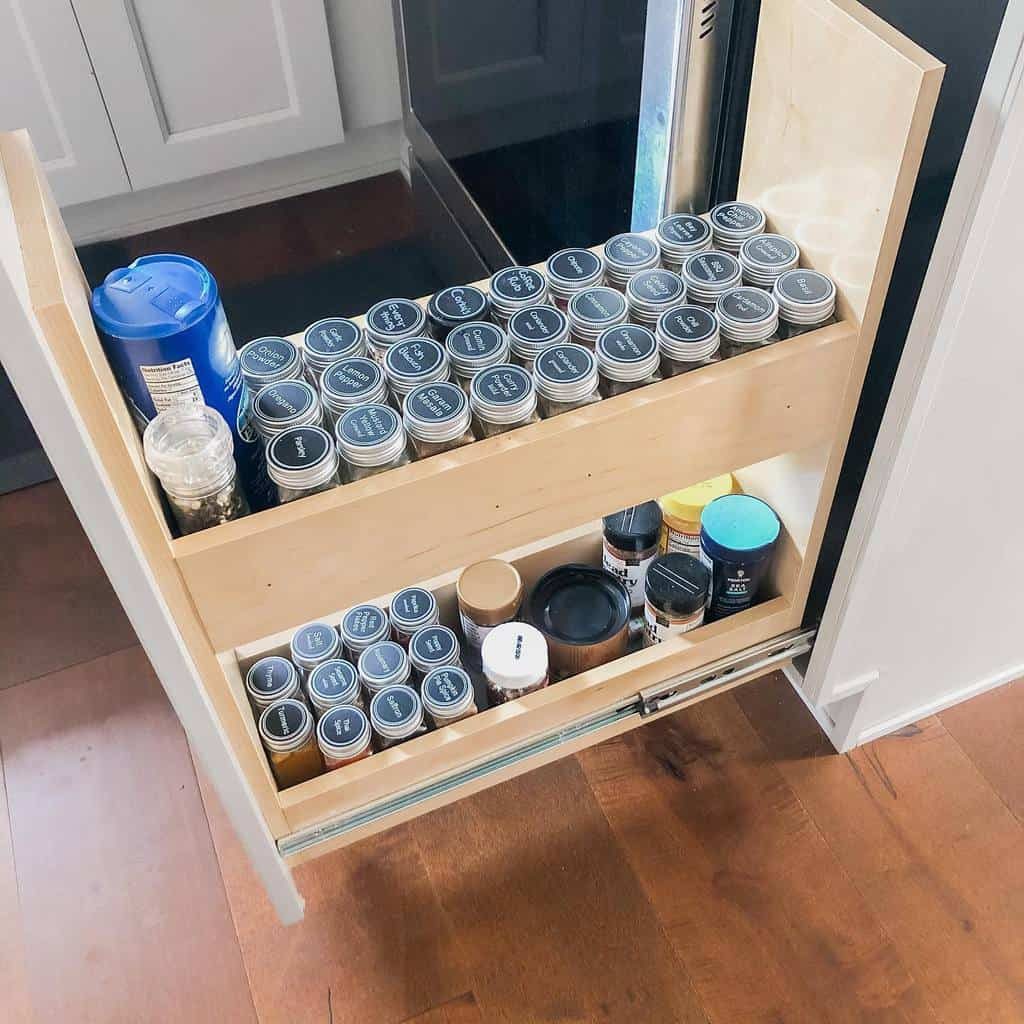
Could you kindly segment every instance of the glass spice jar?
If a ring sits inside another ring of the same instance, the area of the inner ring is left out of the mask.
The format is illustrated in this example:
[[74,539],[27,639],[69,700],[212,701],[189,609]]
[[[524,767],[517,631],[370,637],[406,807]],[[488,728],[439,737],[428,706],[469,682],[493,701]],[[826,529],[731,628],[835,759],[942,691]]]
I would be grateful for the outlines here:
[[144,456],[148,467],[159,479],[180,532],[186,535],[248,515],[249,507],[238,477],[234,455],[234,442],[230,428],[219,412],[205,405],[182,404],[172,406],[157,414],[147,425],[143,435]]
[[688,257],[682,265],[681,276],[685,284],[688,303],[714,310],[719,296],[742,284],[742,272],[737,258],[729,253],[716,250],[707,250]]
[[621,291],[625,289],[630,278],[639,272],[660,266],[660,251],[656,242],[644,235],[636,233],[622,233],[613,237],[606,242],[603,248],[606,283]]
[[324,768],[323,761],[316,739],[313,716],[306,704],[297,699],[285,699],[277,702],[264,709],[259,718],[258,731],[262,743],[267,753],[272,771],[280,789],[284,790],[322,774]]
[[303,335],[302,356],[307,378],[313,385],[318,387],[321,375],[328,367],[340,359],[365,356],[366,350],[365,336],[357,324],[348,318],[332,317],[320,320],[307,327]]
[[303,625],[293,633],[290,643],[290,653],[292,662],[304,674],[309,672],[324,662],[337,658],[340,652],[341,643],[338,631],[327,622],[315,621]]
[[268,384],[291,379],[296,379],[302,376],[302,362],[298,348],[290,341],[281,337],[269,336],[252,340],[243,346],[238,353],[243,379],[251,392],[255,392]]
[[794,269],[780,276],[774,283],[772,293],[779,306],[780,337],[786,340],[835,322],[836,290],[834,282],[826,275],[812,270]]
[[476,439],[471,427],[472,415],[467,394],[455,384],[447,382],[417,386],[406,398],[403,413],[404,424],[416,459],[422,459],[453,450],[471,443]]
[[788,270],[798,267],[800,252],[795,242],[781,235],[773,234],[759,234],[743,242],[738,254],[744,284],[771,291],[775,280]]
[[553,304],[564,312],[574,294],[579,291],[600,285],[604,278],[604,261],[599,255],[588,249],[578,248],[567,248],[554,253],[546,262],[545,271]]
[[323,759],[325,769],[330,771],[364,759],[372,754],[372,735],[368,717],[361,708],[353,706],[339,706],[330,709],[319,719],[316,732],[317,743]]
[[482,369],[508,362],[510,349],[507,335],[496,324],[480,321],[463,325],[452,330],[445,340],[445,346],[456,382],[468,394],[473,376]]
[[359,655],[373,644],[386,639],[390,636],[390,621],[385,610],[373,604],[362,604],[353,607],[346,611],[341,620],[340,633],[345,650],[353,661],[358,661]]
[[254,396],[251,407],[251,419],[253,426],[265,443],[284,430],[297,426],[322,426],[323,416],[320,402],[312,385],[305,380],[287,380],[263,386]]
[[351,409],[338,420],[336,428],[336,443],[341,457],[344,477],[347,482],[355,482],[409,463],[406,433],[400,416],[389,405],[372,404]]
[[624,584],[629,595],[632,610],[642,608],[644,601],[644,582],[648,568],[657,555],[662,525],[662,510],[656,501],[648,501],[640,505],[629,507],[603,519],[602,567]]
[[388,686],[407,683],[410,677],[410,667],[406,651],[397,642],[386,640],[372,645],[361,653],[358,662],[358,672],[359,678],[368,695],[372,696]]
[[518,570],[508,562],[493,558],[473,563],[463,570],[456,583],[456,590],[461,628],[468,648],[474,660],[478,661],[482,644],[487,635],[497,626],[515,619],[519,615],[524,592],[524,585]]
[[382,363],[389,347],[397,342],[424,335],[426,328],[426,314],[422,307],[414,301],[402,298],[384,299],[376,304],[366,313],[365,328],[368,353],[375,360]]
[[470,403],[474,419],[476,435],[481,438],[489,438],[527,424],[538,422],[536,391],[530,374],[520,366],[506,364],[481,371],[473,378],[470,394]]
[[543,304],[547,294],[547,283],[544,277],[537,271],[527,267],[513,266],[499,271],[492,276],[489,282],[489,292],[491,300],[491,318],[503,328],[506,328],[510,317],[519,310],[534,305]]
[[300,676],[294,665],[288,659],[278,656],[267,656],[256,661],[247,671],[245,679],[245,689],[251,705],[257,713],[279,700],[289,698],[301,699],[301,683]]
[[309,701],[315,716],[319,718],[330,709],[342,705],[350,705],[365,709],[359,678],[355,667],[348,661],[338,658],[319,663],[310,673],[306,683],[306,688]]
[[656,556],[648,568],[644,589],[644,646],[648,647],[698,627],[703,623],[711,576],[706,567],[696,558],[680,552]]
[[745,240],[765,231],[766,222],[765,213],[759,208],[746,202],[732,201],[719,204],[710,211],[709,218],[715,248],[736,254]]
[[567,317],[560,310],[550,305],[537,305],[520,310],[513,314],[508,323],[508,335],[512,357],[510,361],[531,372],[536,356],[549,346],[568,340],[569,328]]
[[779,340],[779,306],[773,295],[758,288],[745,286],[729,291],[720,297],[716,306],[721,341],[720,348],[724,358],[740,355],[748,351],[771,344]]
[[685,285],[678,274],[663,268],[658,268],[640,272],[631,278],[625,288],[630,320],[653,331],[661,314],[685,301]]
[[570,300],[567,313],[572,341],[585,347],[593,349],[597,339],[604,330],[610,327],[625,323],[628,318],[628,308],[625,298],[620,292],[608,287],[596,287],[579,292]]
[[703,218],[689,214],[673,214],[664,218],[659,222],[656,232],[663,267],[679,274],[683,263],[688,256],[712,248],[712,233],[710,224]]
[[490,697],[494,703],[505,703],[545,687],[548,683],[548,652],[546,640],[541,632],[533,626],[522,622],[514,621],[499,625],[490,631],[483,641],[481,649],[481,659]]
[[543,418],[549,418],[556,415],[593,404],[602,399],[598,387],[599,379],[596,358],[590,350],[582,346],[570,343],[557,345],[547,349],[535,360],[533,371],[534,384],[537,392],[538,411]]
[[456,666],[447,666],[434,669],[427,674],[422,683],[421,690],[421,698],[423,706],[434,728],[439,728],[456,723],[477,713],[474,690],[471,678],[463,668]]
[[330,489],[340,484],[338,455],[332,438],[323,428],[312,426],[290,427],[276,435],[267,446],[267,467],[270,478],[277,486],[280,502],[285,503]]
[[603,332],[597,341],[595,354],[600,377],[600,390],[603,398],[610,398],[661,380],[660,364],[661,358],[656,338],[651,330],[638,325],[629,324],[611,328]]
[[659,546],[660,553],[682,552],[698,558],[700,551],[700,520],[704,507],[717,498],[736,491],[736,481],[730,472],[665,495],[658,499],[663,513],[663,526]]
[[409,644],[409,657],[413,680],[417,683],[421,683],[427,674],[434,669],[445,666],[461,666],[459,641],[453,630],[441,623],[421,628],[412,635]]
[[387,749],[425,732],[426,728],[421,699],[413,688],[403,685],[391,685],[375,694],[370,705],[370,720],[379,750]]
[[667,311],[659,318],[655,333],[661,353],[661,369],[663,377],[668,378],[699,367],[720,361],[720,336],[718,320],[714,313],[702,307],[694,305],[682,305]]
[[439,611],[436,599],[431,592],[421,587],[408,587],[395,594],[389,606],[389,617],[393,639],[406,649],[414,633],[427,626],[436,625],[439,621]]
[[391,345],[385,356],[384,368],[395,409],[401,414],[405,396],[416,387],[425,384],[451,380],[449,359],[446,352],[438,342],[427,338],[414,338]]
[[320,379],[321,398],[327,420],[333,430],[342,415],[350,409],[361,405],[382,404],[387,400],[388,390],[383,368],[376,362],[366,357],[346,357],[331,364],[324,371]]
[[443,289],[432,296],[427,305],[427,317],[432,337],[443,342],[454,328],[473,322],[486,320],[490,312],[490,300],[487,294],[474,286],[468,285],[457,285]]

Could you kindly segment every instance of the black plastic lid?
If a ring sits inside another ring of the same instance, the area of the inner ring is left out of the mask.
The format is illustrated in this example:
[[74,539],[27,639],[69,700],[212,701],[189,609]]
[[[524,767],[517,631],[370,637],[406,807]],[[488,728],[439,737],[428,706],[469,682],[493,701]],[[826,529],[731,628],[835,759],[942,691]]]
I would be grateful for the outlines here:
[[711,234],[711,228],[707,221],[700,217],[688,214],[676,214],[663,219],[658,226],[658,234],[664,237],[667,241],[689,246],[705,239]]
[[710,572],[696,557],[680,552],[672,552],[655,558],[648,568],[645,583],[645,594],[655,607],[675,614],[686,615],[695,613],[705,605],[710,581]]
[[411,300],[402,298],[396,298],[383,301],[373,306],[367,315],[367,325],[376,334],[384,336],[406,334],[424,319],[422,311],[418,304]]
[[338,423],[338,433],[340,438],[348,444],[360,446],[373,446],[394,436],[399,428],[400,422],[397,414],[391,407],[380,404],[370,404],[353,408],[344,414]]
[[768,292],[752,287],[740,287],[727,292],[719,300],[719,308],[723,315],[745,323],[756,323],[769,318],[776,311],[775,302]]
[[312,468],[322,463],[329,458],[333,447],[332,440],[327,432],[320,428],[312,426],[290,427],[272,439],[267,449],[267,459],[273,465],[286,470],[300,470]]
[[602,262],[599,257],[588,249],[575,248],[560,251],[550,258],[547,265],[550,274],[561,281],[572,282],[583,280],[588,280],[599,272],[602,267]]
[[330,700],[341,694],[349,693],[355,683],[357,676],[356,668],[347,661],[340,659],[332,659],[316,667],[310,675],[308,683],[310,690],[326,700]]
[[385,357],[385,363],[389,372],[396,377],[410,376],[414,377],[435,372],[444,361],[444,351],[436,341],[426,338],[413,338],[392,345],[388,350]]
[[567,644],[584,645],[599,643],[616,635],[626,626],[630,615],[631,601],[626,588],[616,577],[604,570],[585,565],[569,564],[552,569],[542,577],[531,592],[528,605],[532,622],[547,635]]
[[450,327],[480,319],[486,315],[490,304],[488,296],[482,291],[474,286],[465,285],[448,287],[434,294],[429,301],[427,313],[432,323],[444,327]]
[[567,327],[567,321],[563,313],[552,305],[537,305],[518,310],[509,320],[509,333],[532,343],[539,343],[548,338],[557,337],[560,333],[564,333]]
[[732,280],[740,276],[741,271],[738,260],[730,254],[715,250],[710,250],[694,254],[686,259],[685,266],[687,275],[697,281],[713,284]]
[[458,641],[452,630],[442,625],[431,625],[418,630],[412,637],[410,644],[410,654],[418,661],[423,664],[441,664],[455,656],[458,650]]
[[594,355],[585,347],[574,344],[558,344],[546,349],[537,356],[534,366],[535,372],[539,377],[547,380],[568,383],[581,380],[593,370],[595,362]]
[[604,536],[612,546],[622,551],[633,552],[643,552],[658,542],[662,525],[662,511],[658,502],[651,500],[640,505],[632,506],[603,518]]
[[600,324],[609,323],[626,313],[626,301],[623,295],[615,289],[602,286],[584,290],[576,294],[570,302],[570,308],[576,317]]
[[544,293],[545,283],[543,276],[532,268],[524,267],[511,267],[498,272],[491,280],[490,286],[492,293],[500,297],[517,303],[527,301],[532,297]]
[[695,305],[682,305],[666,311],[659,319],[658,328],[667,338],[684,343],[694,343],[703,341],[711,337],[718,328],[717,318],[711,311]]
[[307,350],[320,356],[343,355],[357,343],[361,334],[360,328],[351,320],[344,318],[328,318],[311,325],[306,331],[304,337],[304,346]]
[[300,381],[287,380],[261,388],[254,399],[253,408],[260,419],[270,421],[291,419],[308,412],[315,402],[315,393],[307,383]]
[[504,337],[503,333],[496,325],[486,322],[473,322],[454,328],[446,337],[446,347],[452,355],[469,359],[484,358],[502,348]]
[[367,357],[350,357],[331,364],[325,371],[321,379],[321,387],[328,392],[347,397],[358,397],[378,387],[383,376],[383,371],[377,363]]
[[624,266],[635,266],[647,263],[658,254],[658,248],[655,242],[643,235],[632,233],[624,233],[614,237],[607,242],[604,247],[604,253],[609,260]]

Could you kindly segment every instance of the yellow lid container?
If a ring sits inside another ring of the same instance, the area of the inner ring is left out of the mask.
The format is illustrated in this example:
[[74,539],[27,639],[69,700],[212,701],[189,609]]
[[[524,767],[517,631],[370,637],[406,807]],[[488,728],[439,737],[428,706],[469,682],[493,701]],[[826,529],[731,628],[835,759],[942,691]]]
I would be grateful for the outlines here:
[[705,506],[715,499],[734,492],[738,489],[733,475],[728,473],[665,495],[658,499],[663,512],[663,524],[660,547],[660,552],[681,551],[697,557],[699,553],[699,539],[701,514]]

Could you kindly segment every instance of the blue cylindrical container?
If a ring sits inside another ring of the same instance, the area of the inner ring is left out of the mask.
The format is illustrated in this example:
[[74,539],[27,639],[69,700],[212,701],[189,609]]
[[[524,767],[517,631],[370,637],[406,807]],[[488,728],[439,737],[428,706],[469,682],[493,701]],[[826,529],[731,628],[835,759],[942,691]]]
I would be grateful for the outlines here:
[[708,619],[714,621],[750,607],[756,599],[780,532],[780,522],[776,513],[765,501],[745,494],[730,494],[718,498],[706,505],[701,515],[700,559],[710,570],[712,578],[709,592]]
[[233,432],[236,464],[251,506],[255,511],[277,504],[276,489],[267,475],[262,446],[249,421],[249,402],[232,336],[221,304],[216,280],[200,262],[182,255],[162,254],[140,257],[126,267],[113,270],[92,294],[91,308],[108,358],[140,432],[159,411],[179,403],[203,403],[219,411]]

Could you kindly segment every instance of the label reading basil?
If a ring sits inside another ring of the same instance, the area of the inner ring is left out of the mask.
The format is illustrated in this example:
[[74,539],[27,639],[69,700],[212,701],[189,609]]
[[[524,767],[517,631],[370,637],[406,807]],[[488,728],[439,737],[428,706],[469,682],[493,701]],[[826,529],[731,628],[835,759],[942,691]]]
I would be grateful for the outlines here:
[[498,405],[510,405],[518,402],[528,394],[532,386],[532,380],[522,368],[511,365],[504,366],[482,371],[473,378],[472,387],[474,394],[488,403]]
[[329,700],[348,693],[352,690],[357,678],[354,667],[348,662],[340,660],[332,660],[317,667],[310,676],[309,683],[310,689],[320,696]]
[[717,328],[717,320],[711,312],[696,306],[682,306],[664,313],[659,322],[659,328],[669,339],[681,342],[691,343],[703,341],[711,337]]
[[492,293],[502,298],[517,302],[527,301],[543,292],[544,288],[544,279],[538,272],[530,268],[520,267],[512,267],[501,271],[492,278],[491,285]]
[[729,254],[715,251],[696,254],[688,258],[685,265],[687,275],[695,280],[706,283],[714,284],[732,280],[739,276],[740,270],[738,261]]
[[368,405],[349,410],[340,421],[340,434],[345,441],[353,445],[368,446],[377,444],[393,436],[398,429],[399,421],[396,412],[388,406],[380,405]]
[[470,677],[462,670],[457,668],[443,668],[432,671],[426,678],[423,685],[424,696],[433,704],[444,706],[454,705],[464,699],[471,685]]
[[321,356],[342,355],[358,343],[360,336],[360,328],[350,320],[342,318],[332,318],[318,322],[307,329],[304,339],[305,347],[310,351]]
[[443,360],[443,351],[437,343],[430,340],[417,338],[394,345],[388,351],[386,358],[387,367],[395,376],[416,376],[433,372],[439,368]]
[[712,210],[711,219],[713,224],[727,231],[747,231],[758,228],[763,222],[763,216],[760,210],[750,204],[735,202],[722,204]]
[[277,435],[268,448],[269,460],[284,469],[303,469],[315,466],[327,458],[332,448],[331,438],[324,430],[314,427],[293,427]]
[[455,321],[473,320],[481,315],[486,308],[487,300],[483,292],[473,286],[455,286],[444,289],[433,296],[430,304],[433,311],[443,317]]
[[606,257],[611,261],[624,266],[634,266],[644,264],[657,256],[658,252],[656,244],[651,240],[641,235],[628,233],[616,236],[607,242],[604,248]]
[[290,662],[284,658],[276,656],[270,656],[262,659],[252,666],[248,674],[248,683],[250,688],[266,696],[272,695],[279,692],[285,688],[294,675],[294,669]]
[[278,384],[270,385],[260,390],[254,402],[254,410],[259,417],[266,420],[286,420],[306,413],[313,405],[315,397],[309,386],[297,381],[286,381]]
[[325,390],[341,396],[354,397],[364,394],[379,386],[382,372],[378,364],[367,358],[361,357],[355,357],[333,364],[325,372],[320,383]]
[[245,346],[241,354],[242,371],[252,376],[260,376],[275,373],[295,359],[296,353],[295,347],[284,338],[267,337],[252,342]]
[[295,701],[290,700],[273,706],[264,719],[264,728],[266,732],[272,739],[285,740],[301,730],[306,720],[306,712],[302,704]]
[[551,275],[565,281],[572,282],[589,279],[599,272],[601,268],[601,261],[595,254],[586,249],[568,249],[560,252],[551,257],[548,263],[548,268]]
[[446,345],[454,355],[469,358],[483,358],[499,350],[502,346],[503,336],[499,328],[492,324],[481,322],[464,325],[454,329],[447,337]]
[[785,298],[795,302],[812,303],[824,301],[834,292],[834,285],[828,277],[818,272],[807,270],[793,270],[781,276],[777,282],[778,289]]
[[683,283],[679,276],[669,271],[661,269],[643,271],[631,278],[628,287],[629,293],[639,299],[651,302],[664,303],[673,301],[682,295],[684,287]]
[[346,612],[342,622],[342,630],[345,635],[356,640],[364,639],[378,636],[384,631],[386,620],[383,610],[374,605],[359,605]]
[[415,418],[432,422],[445,422],[456,418],[464,412],[467,400],[465,393],[458,386],[447,383],[439,383],[418,387],[406,397],[405,410]]
[[383,641],[368,648],[361,656],[359,660],[359,669],[364,676],[371,679],[385,679],[389,678],[399,671],[405,658],[405,653],[399,645],[391,641]]
[[381,721],[390,725],[399,725],[413,718],[417,710],[417,698],[415,693],[411,688],[403,686],[387,687],[374,697],[372,706],[373,714]]
[[556,345],[539,354],[535,363],[535,371],[541,377],[549,380],[561,382],[571,382],[583,379],[594,367],[594,357],[589,351],[581,346],[571,345]]
[[790,240],[778,235],[761,235],[747,241],[743,248],[744,255],[749,259],[755,262],[769,267],[789,264],[799,257],[796,245]]
[[367,315],[367,323],[375,334],[388,336],[404,334],[418,327],[424,319],[423,311],[416,303],[406,299],[391,299],[379,303],[373,307]]
[[601,335],[598,344],[602,352],[618,362],[635,362],[648,358],[658,345],[654,336],[648,329],[635,325],[625,325],[610,329]]
[[537,306],[519,311],[513,315],[509,322],[509,330],[511,334],[529,341],[540,341],[546,338],[555,337],[566,329],[566,319],[559,310],[551,306]]
[[661,222],[658,228],[658,232],[666,241],[688,246],[701,242],[710,235],[711,229],[708,223],[700,217],[686,214],[679,214],[668,217]]
[[419,661],[429,663],[442,663],[446,660],[453,657],[457,646],[457,641],[453,633],[445,626],[433,626],[424,629],[416,633],[411,642],[412,652]]
[[570,305],[573,315],[580,319],[597,323],[601,323],[620,318],[626,312],[626,303],[622,294],[613,289],[600,287],[583,291],[574,296]]
[[719,301],[719,307],[723,315],[745,323],[755,323],[771,316],[773,309],[772,299],[767,293],[755,288],[740,288],[726,293]]

